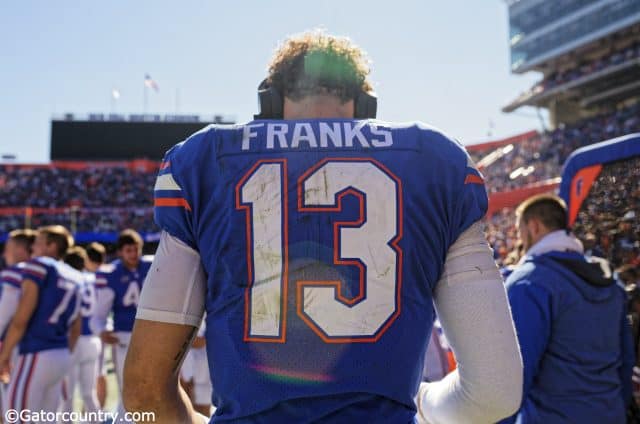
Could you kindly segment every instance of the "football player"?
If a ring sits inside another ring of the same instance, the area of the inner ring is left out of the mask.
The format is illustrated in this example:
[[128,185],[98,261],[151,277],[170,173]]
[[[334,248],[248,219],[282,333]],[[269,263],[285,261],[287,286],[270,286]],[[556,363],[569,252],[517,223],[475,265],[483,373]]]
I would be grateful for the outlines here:
[[[399,124],[375,120],[376,105],[365,55],[350,40],[315,31],[288,39],[273,57],[267,78],[259,87],[261,114],[245,125],[209,126],[167,152],[155,186],[155,215],[163,234],[143,292],[126,365],[124,399],[128,410],[155,410],[157,422],[198,422],[202,420],[177,384],[180,364],[206,309],[206,341],[216,410],[211,422],[412,422],[416,419],[434,422],[494,422],[512,413],[519,405],[522,386],[522,363],[504,288],[480,222],[488,208],[484,181],[463,147],[440,131],[419,122]],[[434,318],[434,305],[460,366],[439,382],[420,384],[425,351]]]
[[17,264],[30,260],[32,253],[32,247],[36,234],[35,230],[25,229],[20,229],[9,232],[7,240],[4,249],[3,256],[8,269],[0,271],[0,313],[0,335],[4,335],[6,329],[14,314],[17,307],[20,295],[20,284],[22,280],[22,276],[20,268]]
[[[4,337],[4,333],[16,310],[19,301],[20,293],[20,285],[22,277],[18,264],[29,260],[32,253],[32,246],[35,239],[36,231],[28,229],[19,229],[10,232],[4,247],[3,256],[7,268],[0,272],[0,339]],[[0,376],[0,406],[5,395],[6,384],[8,383],[9,374]],[[17,355],[14,349],[13,357]]]
[[96,387],[97,378],[99,373],[99,359],[102,345],[99,337],[93,334],[89,327],[89,321],[95,307],[96,300],[94,283],[96,274],[85,270],[85,266],[89,259],[85,249],[79,246],[75,246],[67,251],[64,261],[75,269],[83,273],[84,278],[80,293],[81,297],[81,307],[80,312],[82,320],[82,330],[72,354],[72,362],[71,369],[67,378],[65,403],[63,411],[73,411],[73,398],[75,387],[79,385],[83,406],[83,410],[87,412],[98,412],[99,408]]
[[[94,313],[89,322],[90,328],[94,334],[99,334],[102,342],[112,346],[112,354],[119,387],[122,391],[122,372],[137,308],[141,289],[151,263],[150,259],[142,257],[143,241],[139,233],[131,229],[126,229],[120,233],[116,242],[118,259],[96,274],[95,286],[97,299]],[[113,312],[113,329],[106,328],[109,312]],[[121,404],[118,409],[123,413]]]
[[82,281],[82,274],[61,261],[68,247],[73,244],[73,239],[66,228],[57,225],[39,228],[33,246],[33,259],[21,264],[20,297],[0,351],[0,368],[5,372],[9,372],[11,356],[14,347],[19,345],[19,357],[12,370],[11,378],[4,402],[4,409],[56,412],[60,404],[64,377],[70,369],[71,359],[70,349],[73,349],[81,328],[79,313],[80,300],[79,291]]
[[[93,242],[86,246],[88,260],[86,264],[86,269],[90,272],[94,273],[98,272],[101,267],[103,267],[106,261],[106,249],[101,243]],[[105,350],[108,347],[101,343],[101,350],[99,358],[99,375],[97,381],[97,394],[100,407],[104,407],[106,399],[107,389],[107,381],[106,377],[107,373],[107,368],[105,358]]]

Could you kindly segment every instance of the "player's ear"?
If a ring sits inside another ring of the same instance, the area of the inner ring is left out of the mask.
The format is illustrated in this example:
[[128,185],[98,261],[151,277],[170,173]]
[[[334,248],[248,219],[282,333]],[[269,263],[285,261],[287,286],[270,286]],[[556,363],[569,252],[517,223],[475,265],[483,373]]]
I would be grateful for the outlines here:
[[544,227],[542,223],[538,218],[534,217],[531,217],[527,222],[527,226],[529,231],[532,236],[537,237],[544,231]]

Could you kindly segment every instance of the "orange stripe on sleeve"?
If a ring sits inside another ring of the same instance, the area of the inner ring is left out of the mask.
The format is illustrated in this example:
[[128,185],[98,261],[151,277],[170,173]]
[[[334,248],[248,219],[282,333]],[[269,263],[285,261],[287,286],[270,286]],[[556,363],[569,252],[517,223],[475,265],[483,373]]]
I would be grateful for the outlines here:
[[464,184],[484,184],[484,180],[480,177],[474,174],[468,174],[465,179]]
[[186,199],[182,198],[156,198],[154,201],[154,207],[183,207],[191,212],[191,208]]

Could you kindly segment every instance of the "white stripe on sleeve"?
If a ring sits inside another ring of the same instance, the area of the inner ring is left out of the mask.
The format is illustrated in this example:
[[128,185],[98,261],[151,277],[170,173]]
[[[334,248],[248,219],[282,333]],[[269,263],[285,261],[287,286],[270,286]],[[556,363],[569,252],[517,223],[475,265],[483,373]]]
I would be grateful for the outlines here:
[[177,184],[172,175],[173,174],[165,174],[158,176],[155,184],[154,191],[161,190],[172,190],[181,191],[181,187]]

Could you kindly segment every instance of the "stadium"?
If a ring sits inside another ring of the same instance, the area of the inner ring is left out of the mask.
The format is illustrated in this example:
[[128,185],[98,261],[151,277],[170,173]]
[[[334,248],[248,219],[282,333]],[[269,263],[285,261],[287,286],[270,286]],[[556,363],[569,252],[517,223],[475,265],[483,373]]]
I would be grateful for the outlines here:
[[[511,100],[502,106],[503,113],[518,113],[522,108],[548,114],[549,127],[531,129],[518,134],[465,146],[485,185],[489,203],[484,216],[485,236],[504,277],[517,268],[525,253],[516,225],[516,207],[534,195],[557,194],[566,204],[570,228],[583,245],[585,255],[604,258],[611,266],[612,273],[628,295],[635,350],[638,354],[639,311],[640,289],[640,2],[636,0],[506,0],[509,34],[510,71],[517,76],[536,74],[540,79],[522,92],[514,92]],[[143,255],[155,255],[164,229],[154,218],[154,193],[170,166],[165,154],[172,146],[210,125],[238,128],[235,119],[221,115],[118,113],[85,113],[69,112],[52,117],[49,123],[49,163],[21,163],[7,156],[0,163],[0,250],[9,244],[14,230],[61,225],[73,236],[76,245],[88,247],[97,242],[106,247],[106,263],[117,259],[123,248],[123,229],[134,229],[144,241]],[[439,350],[424,363],[425,374],[434,382],[455,369],[455,359],[441,327],[434,327],[431,341]],[[260,237],[258,221],[249,223],[252,208],[258,208],[258,197],[249,203],[245,189],[261,167],[247,171],[235,189],[234,210],[249,229],[247,240]],[[197,405],[210,407],[211,387],[202,389],[196,376],[210,373],[191,358],[183,381]],[[113,353],[104,349],[106,357],[100,371],[107,376],[107,403],[101,398],[101,407],[116,411],[119,395]],[[355,205],[353,198],[365,199],[360,190],[349,186],[337,195],[337,205],[314,206],[321,211],[341,211],[343,200],[346,208]],[[284,338],[284,330],[255,336],[250,325],[244,328],[244,340],[267,346],[266,340]],[[304,380],[311,373],[298,373],[267,375],[272,379]],[[77,393],[70,409],[87,412],[87,397]],[[334,263],[362,269],[363,260],[336,258]],[[181,190],[175,181],[164,178],[161,191]],[[331,334],[312,328],[324,340],[333,343]],[[366,221],[361,215],[360,220],[337,224],[356,227]],[[146,76],[145,97],[156,83]],[[628,412],[628,422],[640,422],[640,414]],[[0,270],[11,271],[6,258],[0,258]],[[323,279],[335,280],[332,271],[320,270]],[[261,347],[252,352],[257,357],[270,357]],[[640,400],[640,387],[635,379],[634,398]],[[298,311],[306,324],[315,319]],[[139,294],[127,291],[123,296],[132,296],[137,304]],[[379,166],[394,181],[398,180],[391,172]],[[5,386],[1,397],[12,397]],[[305,184],[308,169],[297,184]],[[174,192],[165,202],[177,199]],[[323,281],[340,287],[341,282]],[[389,250],[399,249],[393,241]],[[298,212],[306,207],[301,200]],[[268,166],[277,162],[264,159]]]

